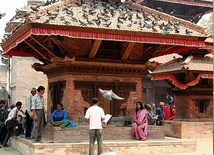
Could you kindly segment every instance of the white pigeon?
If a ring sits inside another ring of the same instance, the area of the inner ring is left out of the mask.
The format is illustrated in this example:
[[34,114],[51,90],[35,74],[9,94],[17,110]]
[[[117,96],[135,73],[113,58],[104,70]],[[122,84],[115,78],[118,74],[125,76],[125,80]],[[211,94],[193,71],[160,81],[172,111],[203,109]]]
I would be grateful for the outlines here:
[[113,98],[119,100],[124,100],[124,98],[120,97],[117,95],[111,90],[103,90],[99,88],[99,91],[103,96],[106,100],[111,101],[112,99]]

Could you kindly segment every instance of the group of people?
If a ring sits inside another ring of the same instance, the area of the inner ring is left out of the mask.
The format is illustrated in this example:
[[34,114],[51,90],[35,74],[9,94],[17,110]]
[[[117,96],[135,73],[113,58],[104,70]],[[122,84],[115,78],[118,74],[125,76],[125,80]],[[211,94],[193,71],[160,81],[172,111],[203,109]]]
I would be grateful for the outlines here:
[[[34,142],[41,142],[42,137],[42,133],[44,125],[45,116],[44,99],[43,95],[45,91],[45,89],[43,86],[39,86],[37,89],[32,87],[30,95],[27,96],[26,101],[26,109],[25,113],[22,109],[22,102],[18,101],[15,105],[13,104],[12,104],[9,109],[7,102],[3,100],[0,100],[0,139],[1,147],[7,147],[9,138],[13,135],[17,137],[22,133],[25,134],[25,138],[30,139]],[[22,121],[25,115],[27,121]]]
[[[155,104],[149,105],[151,104],[145,104],[145,105],[140,101],[139,100],[136,104],[135,112],[133,116],[133,120],[132,131],[133,136],[138,140],[146,140],[147,136],[147,131],[148,125],[156,125],[163,126],[164,124],[164,120],[173,119],[174,119],[175,115],[175,107],[174,103],[171,102],[170,105],[165,104],[164,102],[160,102],[159,106],[156,109]],[[170,116],[168,119],[168,115]]]
[[[150,122],[154,123],[154,121],[162,120],[163,118],[163,114],[159,113],[159,110],[161,110],[161,106],[155,109],[155,105],[154,104],[152,109],[152,107],[148,105],[144,105],[141,101],[137,101],[135,111],[133,115],[133,122],[131,132],[134,137],[138,140],[142,140],[143,141],[147,139],[147,133],[149,121]],[[105,118],[105,114],[103,109],[99,106],[99,101],[97,98],[93,98],[92,101],[92,106],[87,109],[85,116],[85,118],[89,120],[89,155],[93,155],[94,153],[94,144],[97,139],[98,149],[98,155],[102,154],[103,133],[102,130],[103,126],[103,122]]]
[[[0,138],[1,146],[6,147],[9,139],[11,135],[19,136],[23,129],[22,124],[18,120],[18,111],[22,112],[26,116],[25,129],[25,138],[35,140],[32,142],[41,142],[43,129],[45,122],[45,115],[46,111],[44,107],[44,99],[43,95],[46,89],[42,86],[39,86],[36,90],[36,88],[31,89],[31,93],[26,99],[26,111],[21,111],[22,103],[18,101],[15,107],[8,111],[4,101],[0,99]],[[161,123],[164,119],[164,111],[163,109],[164,103],[160,101],[160,106],[157,108],[153,105],[148,104],[144,105],[141,101],[137,101],[135,111],[133,115],[133,122],[131,131],[134,137],[138,140],[147,140],[147,135],[148,125],[156,123]],[[105,119],[105,114],[103,109],[99,105],[99,100],[96,98],[92,98],[92,106],[88,108],[85,114],[85,118],[89,120],[89,155],[94,155],[94,146],[96,139],[98,146],[98,155],[102,154],[103,134],[102,130],[103,128],[103,123]],[[69,121],[67,118],[67,114],[64,108],[62,103],[58,103],[56,108],[50,116],[50,124],[57,126],[64,127],[68,125]]]
[[[24,112],[22,109],[22,102],[18,101],[15,106],[13,103],[9,109],[6,101],[2,100],[0,100],[0,143],[1,143],[0,147],[7,147],[8,145],[7,143],[10,137],[13,135],[17,137],[22,133],[24,134],[26,139],[29,139],[36,143],[37,142],[41,142],[42,138],[43,128],[47,122],[45,116],[46,111],[45,109],[45,105],[44,98],[43,96],[45,92],[45,88],[43,86],[39,86],[37,89],[33,87],[30,91],[30,93],[26,98],[26,109]],[[63,107],[63,103],[57,103],[57,106],[50,116],[49,123],[55,126],[66,127],[66,126],[73,127],[77,125],[70,120],[68,120],[66,111]]]

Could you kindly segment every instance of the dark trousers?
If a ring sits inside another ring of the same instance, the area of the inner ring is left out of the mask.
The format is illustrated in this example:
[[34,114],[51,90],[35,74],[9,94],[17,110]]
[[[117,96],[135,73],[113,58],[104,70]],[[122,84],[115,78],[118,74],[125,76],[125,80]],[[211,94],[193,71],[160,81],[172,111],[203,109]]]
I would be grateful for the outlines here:
[[7,129],[5,125],[4,127],[0,127],[0,144],[2,145],[7,133]]
[[31,137],[31,135],[33,124],[33,120],[32,117],[31,119],[29,114],[26,109],[25,113],[26,117],[25,128],[25,137]]
[[22,125],[16,121],[14,120],[10,120],[8,121],[7,121],[6,125],[7,129],[7,133],[3,143],[2,146],[5,147],[6,147],[6,145],[8,141],[11,136],[11,134],[12,136],[14,132],[16,137],[17,136],[21,134],[22,129]]

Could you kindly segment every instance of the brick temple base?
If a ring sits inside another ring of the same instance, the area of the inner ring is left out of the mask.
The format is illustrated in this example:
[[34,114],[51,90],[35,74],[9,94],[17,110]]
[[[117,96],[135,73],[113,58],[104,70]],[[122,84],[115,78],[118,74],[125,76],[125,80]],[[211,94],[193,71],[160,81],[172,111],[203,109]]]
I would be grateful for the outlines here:
[[[107,140],[103,142],[103,152],[107,152],[110,147],[118,154],[116,155],[124,155],[122,154],[131,155],[169,155],[167,154],[172,155],[176,153],[174,152],[181,154],[193,154],[196,150],[196,141],[190,140],[173,139],[169,138],[164,138],[166,139],[158,139],[160,140],[154,139],[156,140],[149,139],[145,141],[133,140],[119,140],[107,141]],[[31,141],[23,138],[14,139],[16,138],[11,138],[10,143],[11,147],[20,152],[21,154],[26,155],[89,155],[88,151],[89,145],[87,140],[87,142],[74,143],[52,143],[48,141],[46,143],[43,138],[43,143],[31,143]],[[94,151],[96,155],[97,152],[97,145],[96,143],[94,147],[95,151]]]
[[[67,128],[65,128],[55,127],[49,124],[45,127],[45,128],[43,137],[55,143],[74,143],[83,141],[87,141],[89,140],[89,136],[88,131],[89,133],[89,129],[88,125],[79,125],[75,127]],[[106,140],[129,140],[134,139],[132,135],[131,134],[131,127],[118,127],[115,125],[108,125],[107,127],[103,129],[103,139]],[[161,126],[149,126],[148,129],[148,139],[164,139],[165,135],[164,134],[164,128]]]
[[213,136],[213,123],[212,121],[202,122],[197,121],[193,122],[187,121],[178,121],[174,120],[176,121],[165,121],[164,128],[165,135],[167,136],[179,138],[199,138],[208,138]]

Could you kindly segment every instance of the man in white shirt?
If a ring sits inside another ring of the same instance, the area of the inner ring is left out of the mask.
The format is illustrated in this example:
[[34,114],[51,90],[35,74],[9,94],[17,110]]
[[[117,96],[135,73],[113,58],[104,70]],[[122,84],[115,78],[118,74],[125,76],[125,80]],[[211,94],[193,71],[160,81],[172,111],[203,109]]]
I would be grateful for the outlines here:
[[33,119],[31,118],[32,114],[31,112],[32,102],[32,98],[36,93],[36,88],[32,88],[29,95],[26,97],[26,109],[25,113],[26,117],[25,128],[25,138],[27,139],[31,139],[31,132],[33,124]]
[[8,146],[7,145],[7,143],[10,137],[14,132],[14,128],[15,130],[15,136],[19,136],[21,134],[22,128],[21,122],[20,124],[17,119],[18,115],[18,111],[21,111],[23,114],[23,111],[21,109],[22,103],[18,101],[16,104],[16,107],[12,109],[8,115],[8,117],[6,121],[5,121],[7,129],[7,134],[2,145],[4,147]]
[[97,154],[99,155],[102,154],[103,135],[102,130],[102,122],[104,121],[105,117],[104,110],[100,107],[98,106],[99,102],[100,101],[96,98],[94,98],[92,99],[92,103],[93,105],[89,108],[87,110],[85,116],[85,118],[89,120],[89,155],[94,155],[94,145],[96,138],[97,140],[98,146],[98,150]]

